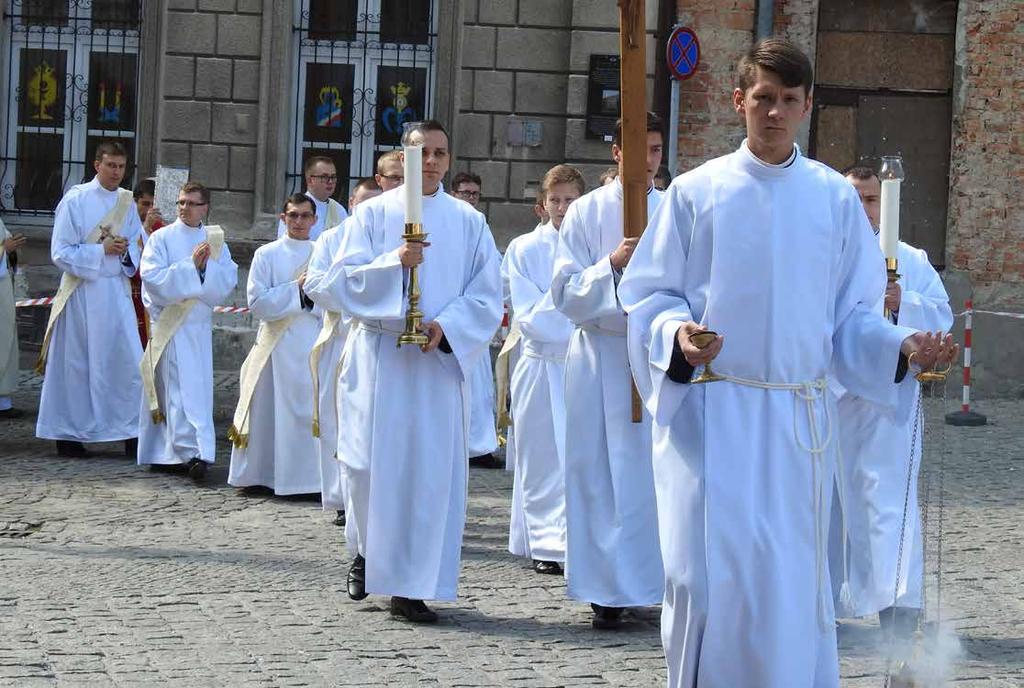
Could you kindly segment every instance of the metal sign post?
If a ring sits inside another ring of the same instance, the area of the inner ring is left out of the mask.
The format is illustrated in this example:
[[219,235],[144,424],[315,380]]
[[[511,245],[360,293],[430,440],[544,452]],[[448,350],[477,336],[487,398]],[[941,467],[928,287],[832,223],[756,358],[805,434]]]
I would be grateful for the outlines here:
[[690,78],[695,74],[700,63],[700,44],[695,32],[687,27],[677,26],[673,30],[667,42],[666,55],[669,70],[672,76],[671,91],[669,143],[668,150],[668,167],[671,178],[676,176],[678,164],[678,138],[680,107],[680,82]]

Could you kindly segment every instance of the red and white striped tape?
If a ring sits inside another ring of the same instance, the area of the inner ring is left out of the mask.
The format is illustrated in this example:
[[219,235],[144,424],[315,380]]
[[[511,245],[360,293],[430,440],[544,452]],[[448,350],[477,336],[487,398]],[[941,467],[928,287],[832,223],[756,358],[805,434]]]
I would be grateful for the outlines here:
[[[16,301],[15,306],[17,307],[50,306],[53,302],[55,297],[46,297],[42,298],[30,299]],[[237,314],[249,313],[249,307],[233,306],[217,306],[213,308],[214,313]]]

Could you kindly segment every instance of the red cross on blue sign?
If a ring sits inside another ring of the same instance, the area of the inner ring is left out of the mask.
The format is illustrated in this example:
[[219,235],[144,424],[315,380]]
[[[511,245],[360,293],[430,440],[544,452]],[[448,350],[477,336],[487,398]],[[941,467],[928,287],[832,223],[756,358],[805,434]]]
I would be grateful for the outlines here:
[[671,34],[667,43],[667,60],[668,66],[674,78],[678,80],[685,80],[691,77],[696,73],[700,60],[700,47],[698,39],[694,31],[687,27],[676,27]]

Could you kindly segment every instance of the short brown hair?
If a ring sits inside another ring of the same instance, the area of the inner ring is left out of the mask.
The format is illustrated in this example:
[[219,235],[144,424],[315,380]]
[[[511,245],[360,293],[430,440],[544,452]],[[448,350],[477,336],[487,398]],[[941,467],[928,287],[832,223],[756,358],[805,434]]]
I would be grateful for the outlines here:
[[[665,137],[662,117],[652,112],[646,112],[646,129],[647,133],[659,133],[664,141]],[[613,144],[621,148],[622,144],[622,118],[617,120],[613,137]]]
[[306,160],[303,170],[305,175],[309,175],[315,166],[320,163],[324,163],[329,165],[337,170],[335,161],[331,157],[320,155],[312,156]]
[[420,122],[409,123],[401,138],[402,145],[409,145],[411,134],[418,133],[425,134],[430,131],[438,131],[444,134],[450,148],[450,137],[446,129],[439,121],[432,119],[428,119]]
[[386,152],[380,155],[376,163],[376,174],[383,174],[382,165],[387,162],[397,162],[401,164],[401,151],[397,149]]
[[869,167],[860,165],[856,165],[848,168],[842,172],[844,177],[851,177],[857,180],[865,181],[874,178],[878,178],[877,172],[873,169]]
[[179,192],[182,194],[198,193],[200,196],[204,204],[209,204],[211,199],[210,193],[209,189],[202,184],[196,181],[188,181],[183,186]]
[[776,74],[787,88],[802,86],[807,96],[811,93],[814,77],[813,68],[807,55],[791,42],[784,39],[774,38],[764,38],[753,45],[740,60],[737,67],[738,87],[744,93],[754,85],[758,67]]
[[350,195],[354,195],[358,190],[363,189],[368,190],[381,191],[380,187],[377,183],[375,178],[371,176],[360,179],[358,183],[353,187]]
[[570,165],[564,164],[560,164],[550,169],[545,175],[542,181],[542,190],[546,197],[547,193],[557,184],[574,184],[582,196],[585,192],[585,181],[583,175],[578,169]]
[[314,215],[316,215],[316,207],[312,199],[304,193],[294,193],[289,195],[282,207],[282,213],[286,213],[289,205],[298,206],[308,203],[312,210]]
[[451,184],[452,191],[458,191],[460,185],[466,183],[472,183],[482,188],[482,180],[479,175],[469,172],[459,172],[454,177]]
[[101,162],[104,155],[108,155],[112,157],[121,157],[127,159],[127,154],[125,148],[119,141],[104,141],[97,145],[95,152],[94,159],[97,162]]

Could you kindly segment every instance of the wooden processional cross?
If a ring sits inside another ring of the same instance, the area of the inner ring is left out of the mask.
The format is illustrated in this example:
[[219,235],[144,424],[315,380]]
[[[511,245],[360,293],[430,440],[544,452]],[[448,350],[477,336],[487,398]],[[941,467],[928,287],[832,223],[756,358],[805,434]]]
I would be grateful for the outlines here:
[[[623,204],[623,237],[639,237],[647,225],[647,199],[648,187],[646,165],[647,137],[645,0],[618,0],[620,15],[620,95],[622,126],[621,137]],[[642,402],[634,384],[632,388],[632,422],[639,423],[642,418]]]

